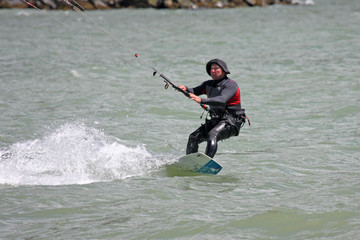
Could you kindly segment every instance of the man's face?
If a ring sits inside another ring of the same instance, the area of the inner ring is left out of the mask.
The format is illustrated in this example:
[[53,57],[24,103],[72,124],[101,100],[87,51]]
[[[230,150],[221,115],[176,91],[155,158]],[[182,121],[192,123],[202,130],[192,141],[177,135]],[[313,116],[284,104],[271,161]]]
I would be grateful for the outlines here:
[[218,80],[222,79],[225,75],[225,73],[220,66],[214,63],[214,64],[211,65],[210,72],[211,76],[213,80]]

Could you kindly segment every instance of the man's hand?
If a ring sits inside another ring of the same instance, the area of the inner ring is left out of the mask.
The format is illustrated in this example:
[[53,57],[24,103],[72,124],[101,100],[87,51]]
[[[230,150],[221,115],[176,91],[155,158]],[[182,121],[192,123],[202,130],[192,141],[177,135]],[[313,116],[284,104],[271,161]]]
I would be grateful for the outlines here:
[[187,91],[187,87],[182,85],[178,85],[178,87],[184,91]]
[[201,102],[201,98],[197,96],[194,94],[191,93],[189,94],[191,99],[200,104]]

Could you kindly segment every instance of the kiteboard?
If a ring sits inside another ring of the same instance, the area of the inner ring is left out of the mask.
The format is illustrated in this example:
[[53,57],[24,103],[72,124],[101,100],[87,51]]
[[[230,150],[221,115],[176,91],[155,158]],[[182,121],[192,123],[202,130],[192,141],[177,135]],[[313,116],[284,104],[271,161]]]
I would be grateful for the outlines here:
[[202,153],[194,153],[186,155],[180,158],[177,164],[180,169],[187,171],[195,172],[197,173],[214,174],[214,175],[220,172],[222,168],[222,166],[220,165],[215,161],[206,155]]

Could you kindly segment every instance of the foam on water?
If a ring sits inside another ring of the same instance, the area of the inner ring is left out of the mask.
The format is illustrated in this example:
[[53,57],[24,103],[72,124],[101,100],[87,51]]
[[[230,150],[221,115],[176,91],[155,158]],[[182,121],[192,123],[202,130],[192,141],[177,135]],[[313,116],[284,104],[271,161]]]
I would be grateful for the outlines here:
[[108,181],[146,174],[159,168],[165,164],[164,160],[160,160],[148,152],[142,144],[135,147],[129,147],[125,145],[118,139],[108,136],[101,131],[94,128],[89,127],[82,123],[71,123],[63,125],[39,139],[25,141],[14,144],[5,149],[0,149],[0,184],[21,185],[48,185],[81,184],[103,181]]
[[77,78],[79,78],[83,76],[77,71],[73,69],[73,70],[70,71],[72,75],[73,76]]

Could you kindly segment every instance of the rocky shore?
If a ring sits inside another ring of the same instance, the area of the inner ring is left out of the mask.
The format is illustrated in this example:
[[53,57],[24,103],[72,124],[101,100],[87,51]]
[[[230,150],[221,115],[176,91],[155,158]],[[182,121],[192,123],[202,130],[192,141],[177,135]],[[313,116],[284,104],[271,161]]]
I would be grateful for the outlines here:
[[[216,8],[226,8],[264,6],[278,4],[304,4],[307,2],[314,2],[311,0],[300,1],[290,0],[77,0],[76,2],[80,4],[85,10],[103,9],[126,8],[155,8],[159,9],[163,8],[174,9],[181,9]],[[29,5],[31,4],[41,9],[55,9],[66,10],[72,8],[63,0],[0,0],[0,8],[33,8]]]

